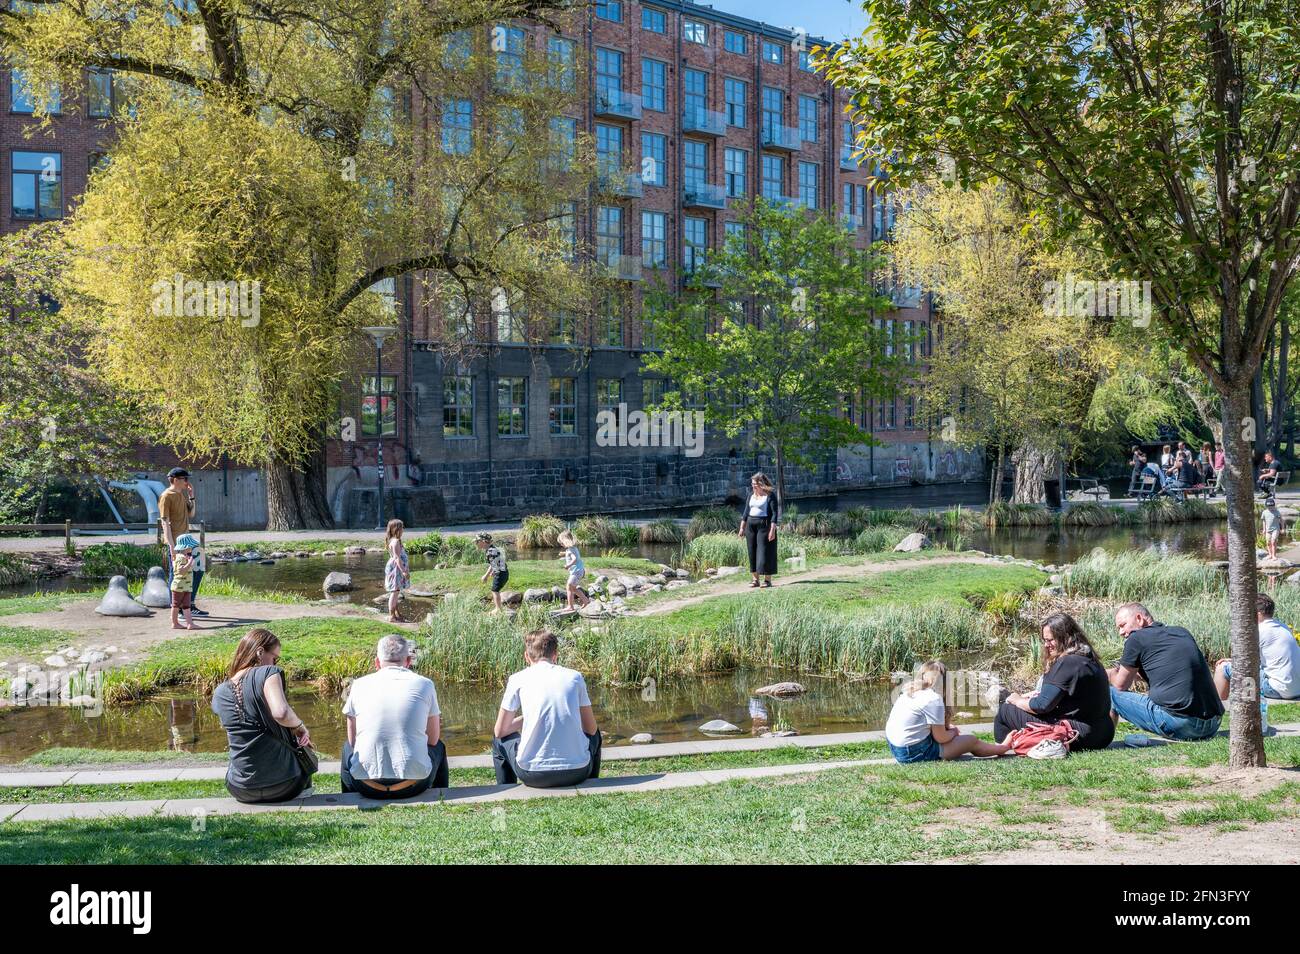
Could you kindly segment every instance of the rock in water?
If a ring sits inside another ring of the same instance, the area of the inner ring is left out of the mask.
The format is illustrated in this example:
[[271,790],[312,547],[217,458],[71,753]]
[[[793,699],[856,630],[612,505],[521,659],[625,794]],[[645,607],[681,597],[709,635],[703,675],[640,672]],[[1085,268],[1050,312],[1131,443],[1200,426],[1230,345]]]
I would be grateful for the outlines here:
[[353,589],[352,577],[349,573],[332,571],[325,578],[323,585],[323,589],[326,595],[337,592],[345,592]]
[[148,607],[159,608],[169,608],[171,604],[171,596],[164,569],[156,566],[149,568],[139,602]]
[[782,697],[798,695],[806,691],[804,686],[796,682],[787,681],[760,687],[754,691],[754,695]]
[[719,719],[715,719],[705,723],[699,727],[700,731],[715,733],[726,733],[741,732],[740,728],[728,722]]
[[628,740],[633,744],[648,744],[653,742],[653,737],[651,733],[636,733]]
[[147,617],[151,615],[150,610],[129,595],[126,577],[119,575],[111,578],[103,598],[95,611],[101,615],[119,617]]
[[931,546],[931,541],[923,533],[915,532],[908,535],[895,546],[894,552],[916,552]]

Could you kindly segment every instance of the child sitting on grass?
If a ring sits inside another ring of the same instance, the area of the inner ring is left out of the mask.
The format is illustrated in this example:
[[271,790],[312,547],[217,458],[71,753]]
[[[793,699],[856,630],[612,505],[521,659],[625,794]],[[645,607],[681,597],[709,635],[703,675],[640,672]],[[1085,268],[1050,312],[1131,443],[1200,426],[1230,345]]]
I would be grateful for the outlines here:
[[561,556],[568,573],[566,589],[567,593],[567,608],[572,612],[575,608],[575,599],[580,607],[589,604],[589,598],[580,588],[580,584],[585,575],[585,566],[578,548],[576,539],[571,531],[565,530],[556,538],[559,545],[565,548]]
[[501,592],[508,581],[509,575],[508,569],[504,555],[500,548],[493,545],[491,535],[485,532],[480,532],[477,536],[475,542],[477,547],[484,553],[488,568],[479,580],[484,583],[491,577],[491,591],[494,607],[493,612],[500,612],[502,608],[502,599]]
[[[177,543],[172,567],[173,571],[170,587],[172,594],[170,617],[172,629],[194,629],[191,607],[192,600],[195,549],[192,538],[182,537]],[[185,627],[179,626],[179,616],[183,609],[186,623]]]
[[895,702],[885,729],[886,741],[891,752],[899,763],[950,760],[965,754],[987,757],[1004,755],[1011,749],[1008,745],[985,742],[972,735],[964,735],[949,722],[946,704],[946,668],[942,662],[933,660],[923,664],[914,680],[903,688]]

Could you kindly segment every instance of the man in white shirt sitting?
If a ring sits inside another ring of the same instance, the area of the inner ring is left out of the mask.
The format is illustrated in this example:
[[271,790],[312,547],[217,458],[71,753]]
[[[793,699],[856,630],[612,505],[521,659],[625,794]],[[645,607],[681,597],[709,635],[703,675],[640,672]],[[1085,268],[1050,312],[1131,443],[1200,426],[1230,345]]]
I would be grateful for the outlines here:
[[[1260,592],[1256,599],[1260,660],[1260,673],[1257,688],[1260,697],[1276,701],[1300,699],[1300,644],[1290,628],[1273,616],[1276,610],[1274,599]],[[1220,659],[1215,667],[1214,678],[1221,699],[1228,700],[1233,671],[1230,659]]]
[[510,676],[496,721],[492,751],[498,784],[522,783],[531,787],[569,787],[599,776],[601,741],[584,678],[579,672],[557,665],[558,638],[549,630],[536,630],[525,636],[525,659],[529,667]]
[[347,720],[347,742],[342,749],[340,774],[343,792],[355,792],[374,799],[407,798],[421,793],[432,787],[445,788],[450,785],[445,746],[440,737],[441,718],[434,682],[412,671],[415,660],[414,643],[397,634],[382,637],[377,646],[376,672],[354,680],[343,710]]

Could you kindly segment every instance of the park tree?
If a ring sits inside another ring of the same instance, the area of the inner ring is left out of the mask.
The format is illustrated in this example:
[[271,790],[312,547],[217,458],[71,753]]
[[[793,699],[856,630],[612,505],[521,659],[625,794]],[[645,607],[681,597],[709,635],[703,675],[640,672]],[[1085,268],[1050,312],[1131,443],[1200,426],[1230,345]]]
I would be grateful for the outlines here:
[[843,412],[847,398],[892,397],[899,381],[900,359],[903,343],[878,317],[893,306],[871,284],[883,264],[878,254],[855,247],[853,236],[830,215],[778,207],[760,198],[741,213],[741,230],[690,274],[681,293],[660,282],[647,294],[642,320],[659,349],[644,356],[645,369],[672,382],[659,409],[702,410],[707,424],[733,437],[746,433],[772,457],[779,501],[785,498],[787,466],[813,467],[821,455],[843,446],[871,441]]
[[38,104],[51,102],[55,89],[79,89],[87,70],[112,70],[118,107],[116,142],[68,221],[64,251],[73,296],[62,313],[90,333],[87,356],[108,383],[148,407],[155,435],[195,460],[221,456],[265,471],[271,529],[322,527],[333,522],[325,494],[325,437],[339,421],[342,379],[369,354],[362,328],[399,323],[395,292],[400,280],[455,290],[465,316],[483,302],[527,294],[540,309],[579,301],[588,290],[562,230],[553,228],[561,202],[584,194],[589,176],[583,138],[558,121],[579,95],[580,65],[526,46],[510,19],[566,17],[570,0],[325,0],[307,7],[282,0],[41,0],[0,10],[0,51],[20,71]]
[[1046,307],[1044,288],[1064,273],[1090,274],[1093,258],[1086,249],[1052,242],[1037,219],[1006,184],[987,184],[967,189],[934,181],[902,190],[897,199],[902,211],[887,251],[902,280],[933,292],[943,331],[925,372],[911,386],[932,417],[944,423],[945,437],[962,446],[991,448],[995,461],[990,480],[989,503],[1001,500],[1003,466],[1008,454],[1015,465],[1012,503],[1039,503],[1045,500],[1045,479],[1056,479],[1066,457],[1078,448],[1082,425],[1098,380],[1115,358],[1115,349],[1088,313]]
[[[1294,89],[1300,66],[1299,26],[1291,0],[980,0],[866,0],[871,25],[865,35],[820,58],[828,77],[852,90],[863,148],[879,153],[892,179],[901,185],[944,169],[961,183],[997,179],[1019,188],[1064,233],[1087,226],[1124,279],[1150,282],[1158,322],[1150,327],[1180,347],[1218,397],[1225,445],[1229,532],[1229,599],[1234,669],[1242,674],[1258,672],[1252,443],[1264,433],[1252,414],[1251,387],[1300,255],[1300,100]],[[1257,687],[1250,679],[1232,681],[1230,763],[1236,767],[1265,765]]]
[[59,223],[43,223],[0,239],[0,397],[0,523],[45,522],[52,477],[57,475],[77,485],[90,486],[96,476],[117,476],[132,466],[136,439],[145,433],[142,411],[105,384],[82,359],[88,340],[76,325],[63,319],[58,303],[72,297],[62,280],[66,263],[59,254]]

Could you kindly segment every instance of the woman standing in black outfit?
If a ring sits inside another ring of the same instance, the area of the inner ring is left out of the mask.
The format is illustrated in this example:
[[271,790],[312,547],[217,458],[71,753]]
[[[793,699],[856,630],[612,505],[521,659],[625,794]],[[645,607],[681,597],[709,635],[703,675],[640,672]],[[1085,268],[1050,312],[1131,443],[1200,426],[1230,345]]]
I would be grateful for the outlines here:
[[773,484],[767,476],[760,472],[751,477],[751,492],[742,509],[739,536],[746,539],[750,570],[752,577],[751,587],[760,587],[760,575],[764,587],[772,587],[771,577],[776,572],[777,558],[777,526],[779,507]]

